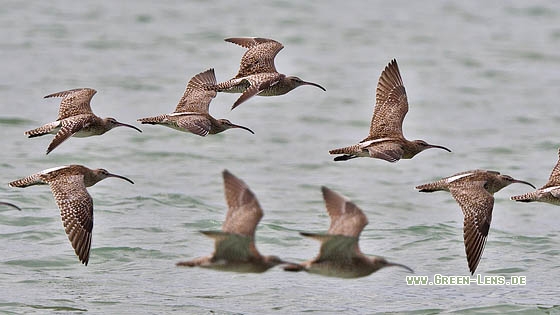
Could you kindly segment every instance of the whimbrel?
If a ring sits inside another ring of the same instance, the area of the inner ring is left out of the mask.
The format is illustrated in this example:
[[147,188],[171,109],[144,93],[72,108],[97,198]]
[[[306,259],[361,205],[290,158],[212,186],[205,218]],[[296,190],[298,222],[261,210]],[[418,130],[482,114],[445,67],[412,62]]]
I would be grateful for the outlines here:
[[343,161],[358,157],[365,157],[378,158],[391,162],[395,162],[401,159],[410,159],[419,153],[427,149],[433,148],[437,148],[452,152],[447,148],[442,146],[429,144],[422,140],[418,140],[410,141],[404,138],[402,130],[402,124],[405,116],[408,111],[408,103],[405,88],[398,67],[397,62],[394,58],[385,68],[380,77],[376,91],[376,102],[370,127],[369,136],[362,140],[358,144],[342,148],[330,150],[329,154],[344,154],[333,159],[336,161]]
[[287,271],[300,271],[304,270],[308,272],[328,276],[346,278],[354,278],[367,276],[376,271],[384,267],[395,266],[401,267],[413,273],[413,270],[405,265],[389,262],[383,258],[379,257],[368,257],[363,254],[358,246],[359,236],[363,229],[368,223],[367,217],[356,205],[339,194],[331,190],[326,187],[322,187],[323,195],[328,213],[331,219],[331,223],[327,234],[299,233],[304,236],[316,239],[322,242],[319,255],[314,259],[308,261],[301,264],[290,264],[283,268]]
[[205,235],[215,240],[215,250],[212,255],[178,263],[177,266],[195,267],[196,266],[224,271],[243,272],[262,273],[275,266],[284,263],[281,259],[275,256],[262,256],[258,251],[254,243],[256,227],[263,215],[259,202],[246,184],[225,169],[223,173],[225,197],[229,208],[221,231],[200,231]]
[[55,134],[54,138],[48,147],[47,154],[48,154],[59,145],[70,137],[86,137],[103,134],[115,127],[123,126],[131,128],[141,132],[141,130],[131,125],[119,122],[113,118],[100,118],[93,113],[90,106],[90,101],[97,91],[90,88],[80,88],[64,91],[45,96],[44,98],[58,97],[62,97],[57,120],[35,129],[24,132],[30,138],[41,136],[48,134]]
[[194,76],[188,83],[185,91],[174,112],[170,114],[166,114],[152,117],[137,119],[143,124],[159,124],[181,131],[190,132],[202,136],[209,134],[216,134],[231,128],[239,128],[244,129],[254,134],[252,130],[246,127],[234,124],[226,119],[215,119],[209,113],[209,105],[212,99],[216,96],[217,92],[206,88],[207,86],[216,86],[216,80],[213,68]]
[[318,84],[304,81],[296,76],[287,76],[278,72],[275,67],[274,63],[274,59],[278,53],[284,46],[280,43],[274,40],[265,38],[228,38],[224,40],[233,43],[248,49],[242,57],[238,74],[233,78],[229,80],[218,84],[216,88],[218,92],[239,93],[243,93],[232,106],[233,109],[250,98],[255,95],[264,96],[272,96],[283,95],[300,86],[305,85],[309,85],[314,86],[326,91],[323,87]]
[[543,186],[535,191],[520,195],[511,197],[511,199],[516,201],[523,202],[532,202],[536,201],[549,203],[555,205],[560,205],[560,148],[558,151],[559,160],[553,169],[551,173],[547,183]]
[[44,170],[40,172],[8,184],[12,187],[17,187],[24,188],[33,185],[49,185],[60,211],[65,231],[77,255],[82,263],[88,265],[90,251],[93,225],[93,201],[86,188],[92,186],[105,178],[112,177],[123,179],[133,184],[131,180],[125,177],[110,173],[104,169],[90,169],[81,165],[69,165]]
[[11,203],[5,202],[0,202],[0,205],[4,205],[9,206],[21,211],[21,208]]
[[525,181],[517,180],[507,175],[503,175],[496,171],[480,170],[473,170],[459,173],[439,180],[434,182],[415,187],[421,192],[432,192],[441,190],[450,192],[461,208],[464,216],[464,225],[463,232],[466,255],[470,272],[474,274],[482,255],[490,226],[494,201],[493,194],[505,187],[513,183],[522,183],[534,187],[533,185]]

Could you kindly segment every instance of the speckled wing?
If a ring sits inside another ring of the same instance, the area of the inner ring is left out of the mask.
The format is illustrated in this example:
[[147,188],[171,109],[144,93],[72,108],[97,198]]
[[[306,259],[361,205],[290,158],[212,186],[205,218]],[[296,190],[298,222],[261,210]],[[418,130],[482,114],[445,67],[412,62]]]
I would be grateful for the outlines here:
[[341,235],[358,238],[362,230],[368,223],[367,217],[364,214],[356,205],[338,193],[323,186],[322,191],[328,213],[331,219],[331,223],[328,232],[331,235]]
[[405,89],[396,60],[394,59],[386,66],[379,79],[376,91],[376,104],[374,110],[370,128],[370,136],[377,138],[402,136],[402,124],[405,116],[408,111],[408,103]]
[[560,148],[558,151],[559,160],[553,169],[547,183],[540,189],[545,188],[556,186],[560,186]]
[[459,184],[450,184],[450,191],[452,195],[461,207],[464,215],[464,241],[469,269],[473,275],[474,274],[483,253],[491,222],[494,202],[494,197],[484,189],[485,181],[475,181],[467,183],[463,182]]
[[182,112],[186,112],[209,113],[209,105],[212,99],[216,97],[217,92],[208,88],[217,85],[214,69],[209,69],[196,75],[190,79],[182,97],[175,109],[175,113]]
[[186,114],[179,117],[176,122],[179,127],[187,130],[194,134],[205,137],[210,131],[211,129],[211,123],[209,119],[204,116],[196,114],[190,115],[191,114]]
[[89,115],[79,115],[69,119],[63,119],[60,123],[60,128],[53,139],[49,145],[47,149],[47,154],[48,154],[63,142],[69,138],[74,134],[84,128],[88,127],[90,119]]
[[382,142],[380,143],[374,143],[366,148],[370,156],[369,157],[382,159],[392,163],[397,161],[401,159],[404,152],[402,148],[398,143],[392,142]]
[[248,49],[243,56],[240,63],[240,68],[235,78],[241,78],[253,74],[271,72],[277,72],[274,63],[274,58],[283,47],[284,46],[280,43],[271,39],[261,38],[229,38],[224,40],[239,45]]
[[68,176],[58,176],[53,180],[49,180],[49,184],[55,200],[60,210],[62,221],[67,235],[77,255],[82,263],[88,265],[90,251],[93,225],[93,201],[86,189],[83,175],[70,175]]
[[233,233],[251,237],[254,237],[256,227],[263,215],[263,212],[256,197],[250,190],[246,184],[225,169],[223,173],[224,183],[225,198],[229,209],[222,227],[223,232]]
[[61,97],[63,98],[61,102],[59,110],[59,114],[57,120],[61,120],[69,117],[78,115],[83,114],[93,114],[90,105],[90,101],[97,91],[93,89],[89,88],[79,88],[77,89],[67,90],[51,94],[44,97],[44,98]]
[[267,89],[279,83],[285,76],[285,75],[275,72],[273,73],[261,73],[253,75],[248,76],[243,80],[249,82],[249,86],[236,101],[232,106],[232,110],[250,98],[256,95],[262,91]]
[[212,256],[212,261],[220,260],[233,261],[246,261],[254,256],[251,247],[254,247],[253,237],[225,232],[220,231],[200,231],[205,235],[214,239],[215,241],[215,250]]

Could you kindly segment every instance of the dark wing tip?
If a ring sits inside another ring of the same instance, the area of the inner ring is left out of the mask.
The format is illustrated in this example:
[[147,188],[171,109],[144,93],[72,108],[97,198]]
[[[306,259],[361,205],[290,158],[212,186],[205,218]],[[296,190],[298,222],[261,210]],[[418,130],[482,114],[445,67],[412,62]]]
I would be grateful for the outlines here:
[[226,178],[230,178],[235,177],[233,174],[226,169],[224,169],[222,173],[224,180],[226,180]]
[[90,99],[92,97],[98,92],[94,89],[90,88],[74,88],[76,89],[72,89],[58,92],[47,95],[42,98],[64,97],[63,98],[74,93],[82,91],[86,91],[90,93],[91,95]]

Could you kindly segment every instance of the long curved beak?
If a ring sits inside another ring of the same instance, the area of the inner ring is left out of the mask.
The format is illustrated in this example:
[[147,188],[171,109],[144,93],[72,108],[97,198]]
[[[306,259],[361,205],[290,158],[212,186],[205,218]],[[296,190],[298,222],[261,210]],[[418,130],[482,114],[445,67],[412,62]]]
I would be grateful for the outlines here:
[[120,122],[117,122],[116,126],[121,126],[131,128],[136,130],[141,133],[142,133],[142,130],[138,129],[140,128],[135,127],[135,126]]
[[514,183],[519,183],[528,185],[535,189],[537,188],[532,184],[528,182],[520,180],[514,180]]
[[240,125],[232,124],[231,123],[231,127],[234,128],[238,128],[246,130],[253,134],[255,134],[252,130],[246,127]]
[[4,205],[12,207],[20,211],[22,210],[22,209],[15,205],[11,203],[5,202],[0,202],[0,205]]
[[312,82],[302,81],[302,84],[300,85],[309,85],[314,86],[323,90],[324,91],[326,91],[326,89],[320,85]]
[[122,179],[129,182],[129,183],[133,184],[135,183],[131,180],[123,176],[115,174],[111,174],[111,173],[106,176],[108,177],[113,177]]
[[385,266],[388,267],[393,266],[400,267],[405,269],[411,273],[414,273],[413,269],[412,269],[409,267],[405,265],[401,264],[388,262]]
[[430,148],[437,148],[445,150],[449,152],[453,152],[451,150],[443,146],[435,145],[429,145]]

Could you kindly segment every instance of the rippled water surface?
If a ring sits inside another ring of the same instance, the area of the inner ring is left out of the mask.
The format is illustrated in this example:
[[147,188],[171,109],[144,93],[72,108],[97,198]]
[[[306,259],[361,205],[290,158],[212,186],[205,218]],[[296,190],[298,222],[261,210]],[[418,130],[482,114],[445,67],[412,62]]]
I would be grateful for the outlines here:
[[[347,280],[284,272],[278,267],[263,274],[238,274],[175,267],[175,262],[211,253],[213,243],[198,230],[220,228],[226,210],[221,173],[225,168],[244,180],[257,196],[266,213],[257,230],[257,245],[262,254],[274,254],[296,262],[316,256],[319,243],[299,236],[298,231],[325,232],[329,225],[319,187],[325,185],[349,197],[366,212],[370,222],[363,232],[360,244],[363,251],[411,266],[419,276],[468,275],[462,237],[462,211],[448,193],[418,194],[414,186],[458,172],[477,168],[494,169],[542,187],[557,161],[560,71],[560,5],[553,1],[466,2],[434,1],[229,1],[5,1],[0,12],[0,79],[1,181],[5,183],[51,167],[73,163],[102,168],[134,179],[135,185],[110,178],[89,189],[95,203],[95,224],[90,264],[84,268],[75,256],[62,227],[58,209],[47,186],[18,189],[0,186],[0,199],[18,204],[24,210],[0,209],[0,311],[8,313],[84,312],[109,314],[166,313],[278,313],[356,314],[398,311],[419,314],[445,312],[470,313],[560,313],[560,208],[546,204],[517,204],[508,197],[528,191],[527,185],[512,185],[497,193],[489,239],[477,272],[483,276],[526,276],[526,286],[406,286],[404,270],[389,267],[365,278]],[[92,87],[98,91],[91,104],[95,113],[135,124],[137,118],[172,112],[191,76],[213,66],[219,82],[234,76],[244,49],[223,41],[226,37],[259,36],[280,40],[285,46],[276,59],[277,70],[323,85],[328,91],[303,86],[281,97],[254,97],[233,111],[228,110],[238,95],[220,93],[210,106],[211,114],[251,128],[255,135],[237,129],[204,138],[157,126],[141,126],[143,134],[121,127],[99,137],[70,139],[47,156],[43,153],[53,137],[27,139],[23,132],[55,119],[59,100],[41,98],[50,93],[77,87]],[[363,140],[369,128],[377,78],[390,59],[397,57],[411,106],[403,128],[406,137],[447,146],[454,151],[430,150],[394,164],[368,158],[335,163],[327,150]]]

